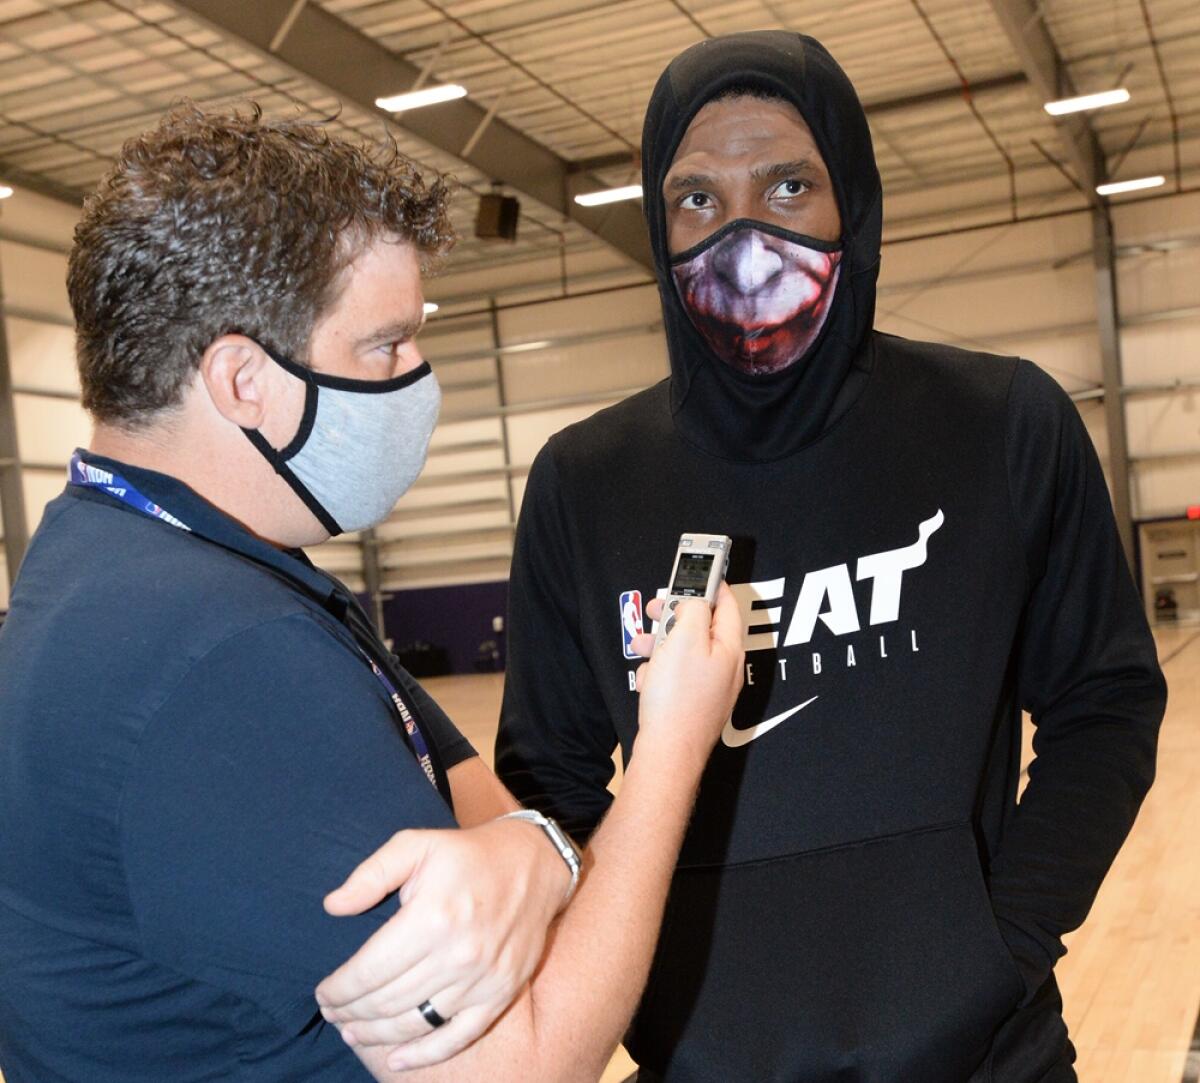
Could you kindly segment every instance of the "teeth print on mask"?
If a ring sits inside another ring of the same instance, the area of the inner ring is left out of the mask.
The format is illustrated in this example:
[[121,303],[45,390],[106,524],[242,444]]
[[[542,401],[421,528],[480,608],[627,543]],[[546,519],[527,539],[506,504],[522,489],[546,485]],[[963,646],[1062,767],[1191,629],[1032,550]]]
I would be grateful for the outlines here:
[[385,519],[422,470],[440,407],[440,387],[427,362],[396,378],[378,381],[351,379],[315,372],[259,344],[274,362],[307,385],[304,412],[297,434],[284,449],[274,450],[258,430],[242,430],[332,536],[375,526]]
[[825,242],[755,220],[739,219],[722,227],[696,246],[672,258],[672,273],[679,296],[694,325],[722,361],[745,374],[778,373],[799,360],[816,340],[828,314],[838,279],[842,252],[838,243]]

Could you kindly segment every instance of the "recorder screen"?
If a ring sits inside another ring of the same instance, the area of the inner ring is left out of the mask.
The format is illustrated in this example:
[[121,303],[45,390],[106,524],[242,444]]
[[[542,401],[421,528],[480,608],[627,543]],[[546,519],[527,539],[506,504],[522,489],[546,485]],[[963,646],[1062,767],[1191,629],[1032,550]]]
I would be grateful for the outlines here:
[[705,595],[711,568],[715,558],[714,555],[684,553],[680,555],[674,580],[669,593],[674,596],[701,597]]

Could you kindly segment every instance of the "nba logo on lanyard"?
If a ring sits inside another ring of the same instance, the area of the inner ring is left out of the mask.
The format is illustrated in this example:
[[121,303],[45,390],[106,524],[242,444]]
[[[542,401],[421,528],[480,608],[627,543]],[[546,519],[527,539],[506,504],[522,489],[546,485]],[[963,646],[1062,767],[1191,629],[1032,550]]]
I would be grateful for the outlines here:
[[620,599],[620,609],[624,658],[633,659],[642,657],[632,649],[633,637],[644,632],[643,619],[642,599],[640,591],[636,590],[621,592]]

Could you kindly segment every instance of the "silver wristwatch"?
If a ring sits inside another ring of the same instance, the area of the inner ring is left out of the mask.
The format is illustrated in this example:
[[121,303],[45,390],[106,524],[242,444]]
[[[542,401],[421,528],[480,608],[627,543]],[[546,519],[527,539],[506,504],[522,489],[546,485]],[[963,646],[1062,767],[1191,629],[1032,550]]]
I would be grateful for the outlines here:
[[562,829],[556,821],[534,810],[524,809],[498,817],[502,819],[516,819],[528,822],[541,828],[567,866],[571,876],[571,881],[560,908],[565,907],[572,897],[578,885],[582,869],[582,855],[575,843]]

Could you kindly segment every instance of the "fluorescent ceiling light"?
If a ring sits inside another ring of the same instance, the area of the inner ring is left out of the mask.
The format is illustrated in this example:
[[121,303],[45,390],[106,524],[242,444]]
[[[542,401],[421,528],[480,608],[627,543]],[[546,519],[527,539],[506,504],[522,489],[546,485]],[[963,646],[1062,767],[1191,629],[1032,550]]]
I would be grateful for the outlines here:
[[1131,96],[1129,91],[1124,87],[1106,91],[1044,103],[1044,108],[1047,113],[1054,116],[1059,116],[1082,111],[1096,109],[1128,102]]
[[11,187],[6,185],[0,185],[0,199],[6,199],[14,195],[14,189]]
[[1097,185],[1096,192],[1101,195],[1108,196],[1157,187],[1165,184],[1165,176],[1158,175],[1125,181]]
[[456,84],[445,84],[387,97],[377,98],[374,103],[380,108],[394,113],[445,102],[464,97],[468,94],[466,88]]
[[643,192],[641,184],[630,185],[580,194],[575,196],[575,203],[587,207],[597,206],[619,201],[642,198]]
[[423,311],[425,315],[430,315],[437,312],[439,310],[439,306],[437,303],[426,301],[423,306]]

